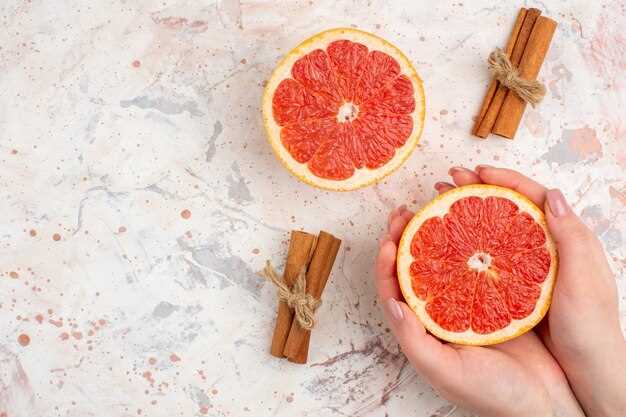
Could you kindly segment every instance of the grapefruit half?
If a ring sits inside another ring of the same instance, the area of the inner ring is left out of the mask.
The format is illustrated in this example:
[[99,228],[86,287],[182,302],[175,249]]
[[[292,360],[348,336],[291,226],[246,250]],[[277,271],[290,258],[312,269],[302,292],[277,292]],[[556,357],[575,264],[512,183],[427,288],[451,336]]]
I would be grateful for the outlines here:
[[533,328],[545,315],[550,304],[558,263],[555,244],[548,231],[543,212],[525,196],[507,188],[481,184],[459,187],[442,194],[420,210],[408,224],[400,241],[397,258],[397,270],[399,282],[405,300],[427,329],[438,338],[454,343],[472,345],[488,345],[502,342],[518,336]]
[[348,28],[327,30],[307,39],[286,55],[275,69],[266,86],[262,102],[264,123],[269,141],[279,160],[298,178],[308,184],[325,189],[343,191],[356,189],[378,181],[398,168],[408,157],[418,142],[424,122],[424,92],[421,80],[410,62],[401,51],[390,43],[370,33]]

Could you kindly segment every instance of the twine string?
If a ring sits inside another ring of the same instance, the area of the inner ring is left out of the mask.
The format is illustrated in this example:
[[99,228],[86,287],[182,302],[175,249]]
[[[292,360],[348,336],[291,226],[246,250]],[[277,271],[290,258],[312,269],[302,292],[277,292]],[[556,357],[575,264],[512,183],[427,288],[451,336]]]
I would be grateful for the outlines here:
[[274,284],[277,288],[279,301],[284,301],[288,306],[294,310],[295,317],[299,325],[306,330],[310,330],[314,327],[315,323],[314,315],[317,308],[321,305],[321,301],[306,293],[306,268],[302,266],[291,290],[287,285],[282,277],[276,271],[268,260],[264,269],[258,273]]
[[546,89],[542,83],[536,80],[527,80],[521,77],[517,69],[513,65],[505,53],[500,48],[496,48],[489,56],[488,61],[488,67],[493,76],[504,86],[515,92],[519,97],[528,103],[533,107],[541,101],[545,95]]

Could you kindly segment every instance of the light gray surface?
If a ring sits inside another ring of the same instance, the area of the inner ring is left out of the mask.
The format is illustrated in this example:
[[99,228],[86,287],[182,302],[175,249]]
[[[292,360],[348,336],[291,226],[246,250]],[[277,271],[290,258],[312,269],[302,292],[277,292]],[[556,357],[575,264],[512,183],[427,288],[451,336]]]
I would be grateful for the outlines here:
[[[624,323],[626,198],[624,5],[617,1],[536,3],[560,23],[541,75],[549,90],[544,104],[527,111],[515,141],[493,138],[481,143],[467,134],[489,81],[484,61],[492,48],[504,44],[520,3],[514,2],[463,1],[434,6],[437,2],[338,1],[294,2],[254,1],[8,1],[0,5],[0,207],[4,217],[0,231],[0,316],[3,330],[0,347],[0,409],[10,416],[367,416],[466,416],[438,397],[410,368],[389,335],[375,301],[372,266],[378,238],[391,208],[406,201],[414,209],[434,196],[433,182],[444,179],[449,165],[486,163],[513,167],[562,190],[604,242],[620,288]],[[294,180],[274,158],[264,136],[259,108],[263,84],[279,58],[300,41],[322,29],[353,25],[380,34],[405,51],[424,80],[427,97],[426,125],[421,144],[403,168],[379,186],[342,194],[318,191]],[[328,229],[344,239],[311,344],[310,364],[301,368],[267,355],[275,311],[275,291],[255,275],[267,258],[281,266],[290,228]],[[32,339],[26,348],[17,343],[22,333]]]

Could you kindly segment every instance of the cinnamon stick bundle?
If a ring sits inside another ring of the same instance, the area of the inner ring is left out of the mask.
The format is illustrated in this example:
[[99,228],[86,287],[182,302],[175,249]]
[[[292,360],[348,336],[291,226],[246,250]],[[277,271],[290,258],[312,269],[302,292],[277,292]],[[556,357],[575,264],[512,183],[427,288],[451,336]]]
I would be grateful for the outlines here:
[[[320,299],[330,274],[341,243],[341,240],[326,232],[321,231],[318,237],[316,246],[306,276],[306,293],[311,295],[316,299]],[[303,329],[296,320],[293,320],[284,350],[283,354],[292,362],[302,364],[307,362],[311,330]]]
[[[541,11],[535,8],[527,9],[522,8],[517,17],[512,31],[504,52],[513,67],[518,69],[520,78],[527,80],[535,80],[541,67],[551,41],[556,25],[554,21],[541,15]],[[494,78],[490,85],[471,133],[481,138],[486,138],[490,132],[508,138],[513,138],[518,127],[525,108],[526,102]]]
[[[537,18],[541,14],[540,10],[533,8],[527,10],[522,7],[516,21],[505,51],[511,62],[514,66],[518,66],[522,55],[533,27]],[[497,84],[497,88],[487,105],[487,109],[481,117],[476,122],[474,129],[474,134],[479,137],[486,138],[491,131],[505,99],[508,89],[502,85],[494,78],[491,84]],[[485,99],[484,107],[490,92]]]
[[[537,77],[546,55],[557,25],[555,21],[546,17],[541,16],[537,18],[518,68],[521,77],[528,80],[535,80]],[[507,94],[497,119],[493,128],[493,133],[510,139],[513,138],[518,128],[527,103],[510,90]]]
[[[292,287],[302,268],[306,269],[315,248],[316,236],[302,231],[293,230],[291,235],[286,264],[283,275],[283,279],[289,288]],[[284,357],[283,351],[291,328],[294,312],[285,301],[280,301],[278,305],[278,309],[275,327],[272,340],[270,353],[274,356],[279,357]]]

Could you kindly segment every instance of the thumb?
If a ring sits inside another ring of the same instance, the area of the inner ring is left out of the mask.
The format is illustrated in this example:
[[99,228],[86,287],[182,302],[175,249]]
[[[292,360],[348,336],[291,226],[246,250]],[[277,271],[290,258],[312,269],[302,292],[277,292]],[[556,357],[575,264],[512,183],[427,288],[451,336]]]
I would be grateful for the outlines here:
[[[546,191],[546,198],[545,211],[548,227],[556,243],[559,255],[559,270],[557,284],[557,292],[560,288],[578,300],[597,300],[602,296],[606,302],[613,303],[616,298],[615,281],[613,277],[601,244],[594,234],[571,209],[561,192],[557,189]],[[593,295],[589,292],[595,292],[599,295]]]
[[591,231],[573,211],[566,201],[562,193],[557,188],[546,192],[545,214],[549,230],[556,244],[559,256],[558,277],[555,290],[557,293],[568,294],[568,299],[580,301],[591,299],[590,291],[597,291],[605,286],[590,285],[591,281],[597,283],[596,279],[601,278],[606,267],[606,261],[602,261],[603,255],[600,243]]
[[458,352],[449,345],[444,344],[434,337],[427,333],[424,327],[415,314],[406,303],[397,301],[393,297],[383,301],[383,309],[385,317],[402,350],[415,369],[432,384],[437,385],[437,380],[443,378],[451,378],[459,374],[457,369],[460,364]]
[[561,260],[576,259],[584,259],[590,255],[590,250],[595,248],[597,241],[594,235],[591,231],[573,211],[565,199],[561,191],[557,189],[553,189],[546,192],[546,198],[545,211],[548,227],[557,245]]

